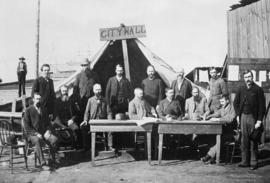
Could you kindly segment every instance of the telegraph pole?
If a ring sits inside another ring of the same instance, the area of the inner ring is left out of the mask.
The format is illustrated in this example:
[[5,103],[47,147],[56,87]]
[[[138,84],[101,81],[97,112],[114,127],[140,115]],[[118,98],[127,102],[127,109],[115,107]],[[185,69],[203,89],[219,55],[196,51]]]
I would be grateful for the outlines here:
[[36,44],[36,65],[35,63],[36,67],[36,79],[39,75],[39,42],[40,34],[39,36],[40,32],[40,0],[38,0],[38,4],[37,15],[37,29]]

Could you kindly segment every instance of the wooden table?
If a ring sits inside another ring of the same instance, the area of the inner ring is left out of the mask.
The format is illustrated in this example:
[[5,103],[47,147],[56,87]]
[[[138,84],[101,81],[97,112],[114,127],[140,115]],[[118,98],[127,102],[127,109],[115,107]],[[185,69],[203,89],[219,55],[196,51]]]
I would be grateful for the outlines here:
[[159,121],[158,124],[159,143],[158,156],[158,161],[160,165],[161,163],[162,156],[163,138],[163,134],[216,134],[216,140],[217,150],[216,159],[216,163],[219,164],[220,158],[220,145],[222,130],[222,125],[226,123],[225,122],[203,121],[193,121],[189,120],[179,121],[174,120],[170,122],[163,121]]
[[143,125],[139,126],[137,124],[135,120],[90,120],[89,122],[90,126],[91,140],[91,154],[92,164],[95,165],[95,150],[96,136],[96,132],[145,132],[147,135],[147,152],[148,162],[150,165],[151,161],[151,135],[153,123],[147,123]]

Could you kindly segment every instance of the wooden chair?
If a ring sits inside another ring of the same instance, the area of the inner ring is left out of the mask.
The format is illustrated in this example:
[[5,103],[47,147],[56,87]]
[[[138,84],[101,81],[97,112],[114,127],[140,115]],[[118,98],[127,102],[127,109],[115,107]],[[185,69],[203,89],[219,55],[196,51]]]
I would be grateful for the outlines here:
[[239,129],[234,130],[235,134],[234,135],[234,141],[232,142],[225,142],[226,151],[225,160],[225,164],[228,164],[229,161],[231,165],[232,164],[234,159],[236,158],[240,158],[241,156],[239,152],[240,152],[241,135],[241,130]]
[[2,154],[3,148],[8,148],[9,150],[9,154],[10,158],[9,161],[9,165],[11,168],[11,173],[13,173],[13,168],[14,150],[16,149],[23,148],[23,155],[25,162],[26,169],[28,170],[27,159],[26,153],[25,144],[21,145],[17,145],[16,142],[16,135],[14,131],[13,130],[12,125],[9,121],[5,120],[0,120],[0,136],[1,146],[0,144],[1,150],[1,156]]

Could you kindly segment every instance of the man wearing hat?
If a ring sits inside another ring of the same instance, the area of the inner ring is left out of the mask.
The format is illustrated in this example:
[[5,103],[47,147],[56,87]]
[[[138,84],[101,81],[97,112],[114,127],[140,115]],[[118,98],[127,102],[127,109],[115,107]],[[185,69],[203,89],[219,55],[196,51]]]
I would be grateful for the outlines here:
[[183,68],[182,67],[178,73],[177,78],[177,79],[172,82],[171,88],[173,89],[175,96],[174,96],[180,103],[180,104],[182,111],[185,111],[185,103],[186,99],[190,98],[192,95],[192,86],[190,82],[186,79],[185,79],[184,75],[185,73]]
[[97,74],[91,70],[90,65],[91,63],[88,58],[84,58],[81,63],[82,71],[77,75],[74,85],[73,93],[75,98],[76,104],[79,108],[80,113],[79,117],[82,122],[83,118],[84,114],[88,99],[94,95],[93,92],[93,86],[94,84],[99,82],[99,79]]
[[17,67],[17,71],[18,81],[19,85],[18,96],[21,97],[21,89],[23,93],[24,96],[26,92],[25,91],[25,83],[27,71],[27,66],[25,62],[24,63],[25,58],[24,57],[20,57],[19,60],[20,60]]

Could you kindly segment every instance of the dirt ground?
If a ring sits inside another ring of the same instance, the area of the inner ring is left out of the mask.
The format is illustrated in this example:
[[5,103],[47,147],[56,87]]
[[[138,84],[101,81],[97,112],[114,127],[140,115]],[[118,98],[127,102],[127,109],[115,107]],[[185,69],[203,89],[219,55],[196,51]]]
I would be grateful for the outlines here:
[[130,150],[121,150],[122,154],[118,157],[114,157],[112,152],[100,152],[96,158],[96,166],[93,167],[91,163],[90,152],[73,152],[65,153],[65,156],[60,159],[61,164],[59,168],[52,170],[43,170],[34,167],[33,155],[30,155],[28,159],[29,165],[29,171],[25,170],[23,158],[17,159],[17,163],[14,166],[14,174],[11,174],[8,165],[7,158],[1,156],[0,167],[0,183],[13,182],[11,183],[22,182],[28,183],[33,182],[53,182],[57,183],[62,182],[69,183],[78,182],[82,183],[101,182],[121,182],[125,183],[138,182],[160,183],[175,182],[204,182],[211,183],[222,182],[227,182],[231,183],[236,182],[254,182],[258,183],[263,182],[269,182],[270,178],[270,144],[260,151],[260,167],[256,170],[250,170],[247,168],[239,168],[236,162],[232,164],[226,164],[222,163],[219,165],[204,164],[199,160],[189,155],[188,151],[184,152],[170,153],[165,150],[163,158],[162,164],[158,165],[157,161],[153,160],[150,166],[144,156],[144,152],[132,149]]

